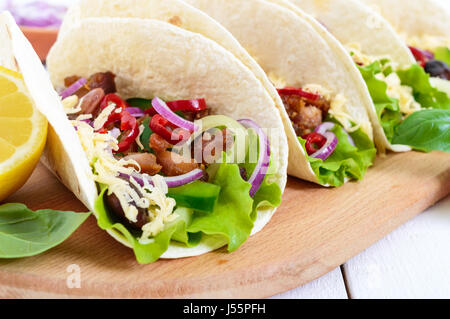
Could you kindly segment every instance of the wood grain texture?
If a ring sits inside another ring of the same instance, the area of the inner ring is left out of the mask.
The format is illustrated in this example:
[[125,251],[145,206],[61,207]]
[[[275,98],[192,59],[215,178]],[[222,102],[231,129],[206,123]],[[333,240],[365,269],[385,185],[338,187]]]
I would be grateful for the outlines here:
[[[17,260],[0,260],[0,297],[44,297],[175,298],[262,298],[276,295],[312,281],[331,271],[382,238],[407,221],[450,193],[450,158],[448,154],[438,153],[426,154],[412,153],[394,154],[378,159],[376,165],[361,183],[350,183],[338,189],[327,189],[294,179],[290,179],[280,208],[265,229],[251,238],[237,251],[231,254],[222,249],[202,256],[175,260],[162,260],[150,265],[137,265],[132,252],[118,243],[97,227],[95,219],[91,218],[63,244],[39,256]],[[82,211],[86,208],[40,165],[25,187],[7,201],[12,202],[23,202],[33,209],[47,208]],[[67,287],[68,265],[77,264],[81,270],[81,289],[71,289]]]
[[303,286],[278,295],[271,297],[271,299],[305,299],[309,300],[316,299],[348,299],[346,288],[340,266],[334,270],[323,276]]
[[344,266],[349,291],[353,299],[365,299],[369,298],[384,299],[424,298],[445,299],[450,298],[450,234],[449,230],[450,224],[450,196],[437,205],[400,227],[380,241],[357,256],[348,261]]

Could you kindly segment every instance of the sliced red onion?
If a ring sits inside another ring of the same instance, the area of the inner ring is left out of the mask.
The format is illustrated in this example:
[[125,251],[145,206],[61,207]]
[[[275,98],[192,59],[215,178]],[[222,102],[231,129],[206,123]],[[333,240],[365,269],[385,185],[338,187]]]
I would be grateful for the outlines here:
[[193,132],[197,131],[199,128],[197,125],[192,122],[186,120],[182,118],[175,113],[168,107],[166,103],[159,98],[155,97],[152,101],[152,105],[154,108],[156,112],[157,112],[166,119],[173,124],[183,129]]
[[[323,135],[327,132],[331,131],[335,126],[335,124],[331,122],[324,122],[316,128],[314,132],[318,133],[322,135]],[[344,131],[347,135],[349,143],[353,146],[356,147],[356,144],[355,144],[353,139],[350,134],[346,131],[344,129]]]
[[20,3],[19,1],[14,1],[8,0],[5,9],[10,11],[19,25],[31,27],[53,27],[57,28],[61,25],[63,17],[67,9],[65,6],[50,4],[45,1],[36,1],[24,3]]
[[318,158],[324,160],[324,161],[333,153],[337,146],[338,142],[338,140],[335,134],[331,132],[324,132],[326,133],[322,134],[327,140],[323,147],[320,149],[315,153],[311,155],[310,156],[314,158]]
[[247,128],[251,128],[255,130],[258,136],[259,144],[259,155],[258,162],[252,175],[248,181],[252,186],[250,190],[250,196],[253,197],[256,193],[260,187],[267,173],[270,162],[270,157],[271,153],[268,139],[266,135],[263,131],[256,123],[251,120],[247,119],[243,119],[238,121],[242,125]]
[[68,97],[73,95],[75,93],[87,83],[87,79],[86,78],[82,78],[80,79],[68,88],[61,92],[60,95],[62,99],[64,99]]
[[[204,176],[204,172],[200,169],[196,169],[186,174],[174,177],[164,177],[164,180],[169,188],[173,188],[182,186],[190,183],[200,179]],[[122,178],[130,179],[130,177],[133,177],[139,185],[144,186],[144,179],[146,179],[150,185],[154,185],[152,180],[151,180],[150,176],[146,176],[138,173],[133,173],[132,175],[128,175],[120,172],[119,176]]]
[[145,112],[139,108],[137,107],[129,107],[124,110],[128,111],[130,114],[130,115],[137,118],[145,116]]
[[331,122],[324,122],[316,128],[314,132],[318,133],[322,135],[327,132],[332,130],[335,126],[335,124]]

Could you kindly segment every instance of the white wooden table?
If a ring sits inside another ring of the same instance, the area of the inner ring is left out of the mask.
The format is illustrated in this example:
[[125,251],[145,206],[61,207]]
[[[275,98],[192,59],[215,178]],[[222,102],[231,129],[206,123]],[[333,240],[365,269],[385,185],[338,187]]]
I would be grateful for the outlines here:
[[404,299],[428,298],[443,299],[450,298],[450,196],[401,227],[377,243],[332,272],[304,286],[274,297],[273,298],[294,299],[391,299],[395,298]]

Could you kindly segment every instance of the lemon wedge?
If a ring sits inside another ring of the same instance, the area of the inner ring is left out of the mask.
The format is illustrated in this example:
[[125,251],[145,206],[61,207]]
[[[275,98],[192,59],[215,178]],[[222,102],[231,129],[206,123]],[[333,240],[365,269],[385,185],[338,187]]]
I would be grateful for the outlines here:
[[48,124],[46,119],[36,108],[33,101],[28,92],[21,74],[0,66],[0,202],[23,186],[30,176],[36,166],[43,151],[46,141]]

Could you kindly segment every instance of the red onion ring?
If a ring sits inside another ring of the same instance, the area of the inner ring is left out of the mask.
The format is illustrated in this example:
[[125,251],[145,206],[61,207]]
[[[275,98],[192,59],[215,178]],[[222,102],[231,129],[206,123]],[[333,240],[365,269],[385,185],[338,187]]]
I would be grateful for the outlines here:
[[75,93],[81,88],[88,83],[86,78],[82,78],[80,79],[68,88],[61,92],[60,95],[60,96],[63,100],[70,96],[71,96]]
[[[323,135],[327,132],[332,130],[335,126],[335,124],[331,122],[324,122],[316,128],[314,132],[318,133],[322,135]],[[350,134],[346,131],[344,130],[348,138],[349,143],[353,146],[356,147],[356,144],[355,144],[353,139]]]
[[321,159],[325,161],[334,151],[336,149],[338,142],[338,140],[335,134],[331,132],[324,132],[326,133],[322,134],[327,140],[326,142],[321,149],[319,149],[316,153],[309,155],[312,157]]
[[[204,176],[204,172],[200,169],[196,169],[183,175],[172,177],[163,177],[164,180],[169,188],[173,188],[182,186],[190,183],[200,179]],[[122,173],[118,173],[121,178],[125,178],[129,180],[132,176],[140,186],[144,187],[144,178],[150,185],[154,185],[150,177],[138,173],[134,173],[130,175]]]
[[182,118],[175,113],[170,109],[166,103],[159,98],[155,97],[152,101],[152,106],[154,107],[155,111],[165,118],[170,122],[180,128],[193,132],[197,131],[199,128],[197,125],[192,122],[186,120]]
[[260,187],[267,173],[270,162],[270,153],[271,155],[270,147],[268,139],[266,135],[263,131],[256,123],[251,120],[247,119],[237,121],[242,125],[247,128],[251,128],[255,130],[258,136],[259,142],[259,155],[258,162],[252,175],[248,181],[252,186],[250,190],[250,196],[253,197],[256,193]]

